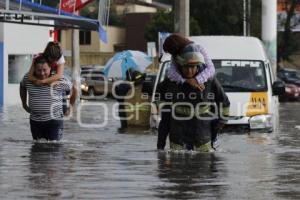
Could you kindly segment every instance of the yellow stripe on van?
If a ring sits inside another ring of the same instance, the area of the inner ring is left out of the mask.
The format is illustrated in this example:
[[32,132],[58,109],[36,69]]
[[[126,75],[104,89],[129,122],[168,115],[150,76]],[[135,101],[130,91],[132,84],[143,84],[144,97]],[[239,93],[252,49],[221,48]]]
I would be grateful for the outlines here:
[[268,112],[268,99],[267,92],[254,92],[252,93],[251,93],[249,101],[247,108],[246,116],[248,116],[248,117],[257,115],[262,114],[267,114]]

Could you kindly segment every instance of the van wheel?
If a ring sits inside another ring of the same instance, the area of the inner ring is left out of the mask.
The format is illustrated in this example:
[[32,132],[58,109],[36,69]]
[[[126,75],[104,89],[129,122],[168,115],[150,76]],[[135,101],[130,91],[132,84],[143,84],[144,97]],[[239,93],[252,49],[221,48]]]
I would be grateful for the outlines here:
[[90,97],[94,97],[95,95],[94,89],[93,88],[89,88],[88,91],[89,98]]

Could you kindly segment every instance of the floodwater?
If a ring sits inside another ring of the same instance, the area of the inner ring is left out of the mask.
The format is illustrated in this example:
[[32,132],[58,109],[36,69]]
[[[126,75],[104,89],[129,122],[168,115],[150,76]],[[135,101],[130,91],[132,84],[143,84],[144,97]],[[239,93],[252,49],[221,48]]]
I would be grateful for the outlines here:
[[31,138],[28,116],[19,106],[0,108],[0,199],[148,199],[226,199],[230,200],[253,199],[300,199],[300,103],[286,103],[280,105],[280,125],[278,133],[234,133],[222,134],[220,138],[221,148],[215,153],[186,153],[156,152],[156,133],[152,131],[131,130],[128,134],[120,134],[116,131],[120,123],[112,117],[113,101],[107,101],[109,116],[105,127],[98,127],[104,119],[101,115],[104,108],[93,105],[82,107],[81,118],[81,127],[74,119],[66,121],[63,141],[58,143],[50,143],[44,142],[34,143]]

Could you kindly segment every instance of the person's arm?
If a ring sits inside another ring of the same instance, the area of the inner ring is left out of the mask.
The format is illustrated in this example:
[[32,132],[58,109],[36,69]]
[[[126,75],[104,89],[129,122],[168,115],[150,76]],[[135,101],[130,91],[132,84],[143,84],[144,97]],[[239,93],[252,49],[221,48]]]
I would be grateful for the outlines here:
[[78,92],[77,88],[73,85],[72,87],[70,99],[70,105],[73,106],[74,106],[75,103],[77,98]]
[[33,61],[30,67],[30,69],[28,75],[28,80],[32,82],[33,82],[35,78],[34,75],[34,64],[33,66],[34,61]]
[[230,101],[229,101],[228,97],[223,89],[223,88],[219,82],[216,78],[213,78],[213,83],[212,81],[213,87],[213,91],[215,95],[215,101],[217,105],[218,109],[219,116],[219,120],[220,126],[224,125],[226,122],[229,116]]
[[167,75],[169,79],[178,83],[182,83],[186,82],[190,84],[192,86],[201,90],[205,89],[204,85],[203,85],[208,79],[209,78],[213,77],[215,72],[215,68],[213,63],[204,48],[199,45],[197,45],[198,49],[197,49],[203,56],[206,64],[206,68],[194,78],[192,79],[185,79],[180,75],[175,66],[174,61],[171,62],[171,66],[169,70]]
[[71,107],[73,107],[76,101],[78,93],[76,86],[76,83],[72,84],[70,80],[64,77],[58,81],[52,84],[51,87],[54,87],[58,90],[62,92],[63,98],[64,98],[68,97],[65,95],[70,94],[69,102],[71,106],[70,108],[69,106],[64,114],[66,116],[67,116],[71,113],[70,112]]
[[197,80],[198,79],[193,78],[189,79],[185,79],[179,74],[173,61],[172,60],[170,69],[168,71],[167,76],[171,81],[175,81],[178,84],[182,84],[186,82],[187,83],[193,87],[201,91],[203,91],[205,88],[203,84],[199,84]]
[[30,109],[28,105],[27,104],[27,90],[24,83],[24,78],[23,81],[20,83],[19,92],[22,103],[22,105],[24,109],[25,111],[26,109],[26,112],[30,113]]
[[218,118],[212,120],[211,129],[212,127],[211,138],[211,145],[214,149],[217,147],[216,144],[217,139],[220,132],[223,128],[228,119],[229,115],[230,102],[226,94],[218,80],[214,77],[212,80],[212,93],[213,91],[215,97],[215,101],[217,108],[216,108],[218,112]]
[[64,64],[60,64],[57,66],[57,70],[56,74],[53,75],[47,78],[42,80],[38,80],[37,83],[46,84],[50,85],[51,84],[55,82],[56,81],[57,81],[63,77],[64,68]]
[[75,85],[72,86],[71,94],[69,99],[70,107],[69,106],[64,114],[65,116],[69,116],[72,108],[74,107],[77,97],[78,93],[77,88],[76,89]]
[[28,80],[32,82],[33,84],[37,85],[41,85],[41,84],[38,79],[34,76],[34,59],[33,61],[30,68],[28,75]]
[[212,61],[203,47],[199,45],[197,45],[199,52],[203,55],[206,66],[206,68],[200,73],[195,77],[198,83],[201,84],[205,83],[209,78],[213,77],[215,73],[215,69],[214,65]]
[[172,81],[174,81],[179,84],[182,83],[184,83],[186,80],[178,73],[177,69],[173,60],[172,60],[170,64],[171,64],[170,68],[167,73],[167,77]]
[[42,81],[38,79],[34,76],[34,63],[36,58],[42,55],[43,54],[36,54],[38,55],[34,55],[32,63],[30,67],[30,69],[28,75],[28,80],[34,84],[37,85],[43,85]]

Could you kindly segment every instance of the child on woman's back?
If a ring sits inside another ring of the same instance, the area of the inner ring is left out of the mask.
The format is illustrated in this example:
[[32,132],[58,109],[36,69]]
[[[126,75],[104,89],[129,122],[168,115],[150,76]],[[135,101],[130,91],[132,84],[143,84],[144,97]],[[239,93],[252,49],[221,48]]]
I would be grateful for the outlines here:
[[58,42],[49,42],[46,47],[43,53],[38,54],[34,59],[42,54],[46,59],[51,68],[51,72],[52,76],[44,80],[38,80],[34,75],[34,71],[33,64],[31,67],[29,73],[29,80],[33,82],[34,84],[38,85],[49,84],[49,85],[63,77],[64,67],[65,61],[64,57],[62,53],[62,50]]
[[[43,80],[40,80],[35,77],[34,73],[34,69],[33,64],[31,67],[29,73],[28,79],[36,85],[43,85],[47,84],[50,85],[56,81],[57,81],[63,77],[65,60],[63,54],[62,55],[62,50],[58,42],[48,42],[48,43],[43,53],[41,53],[35,56],[34,61],[37,57],[42,56],[46,59],[51,68],[51,76]],[[68,112],[67,99],[66,99],[68,94],[69,96],[70,91],[67,91],[63,99],[63,111],[66,115]]]

